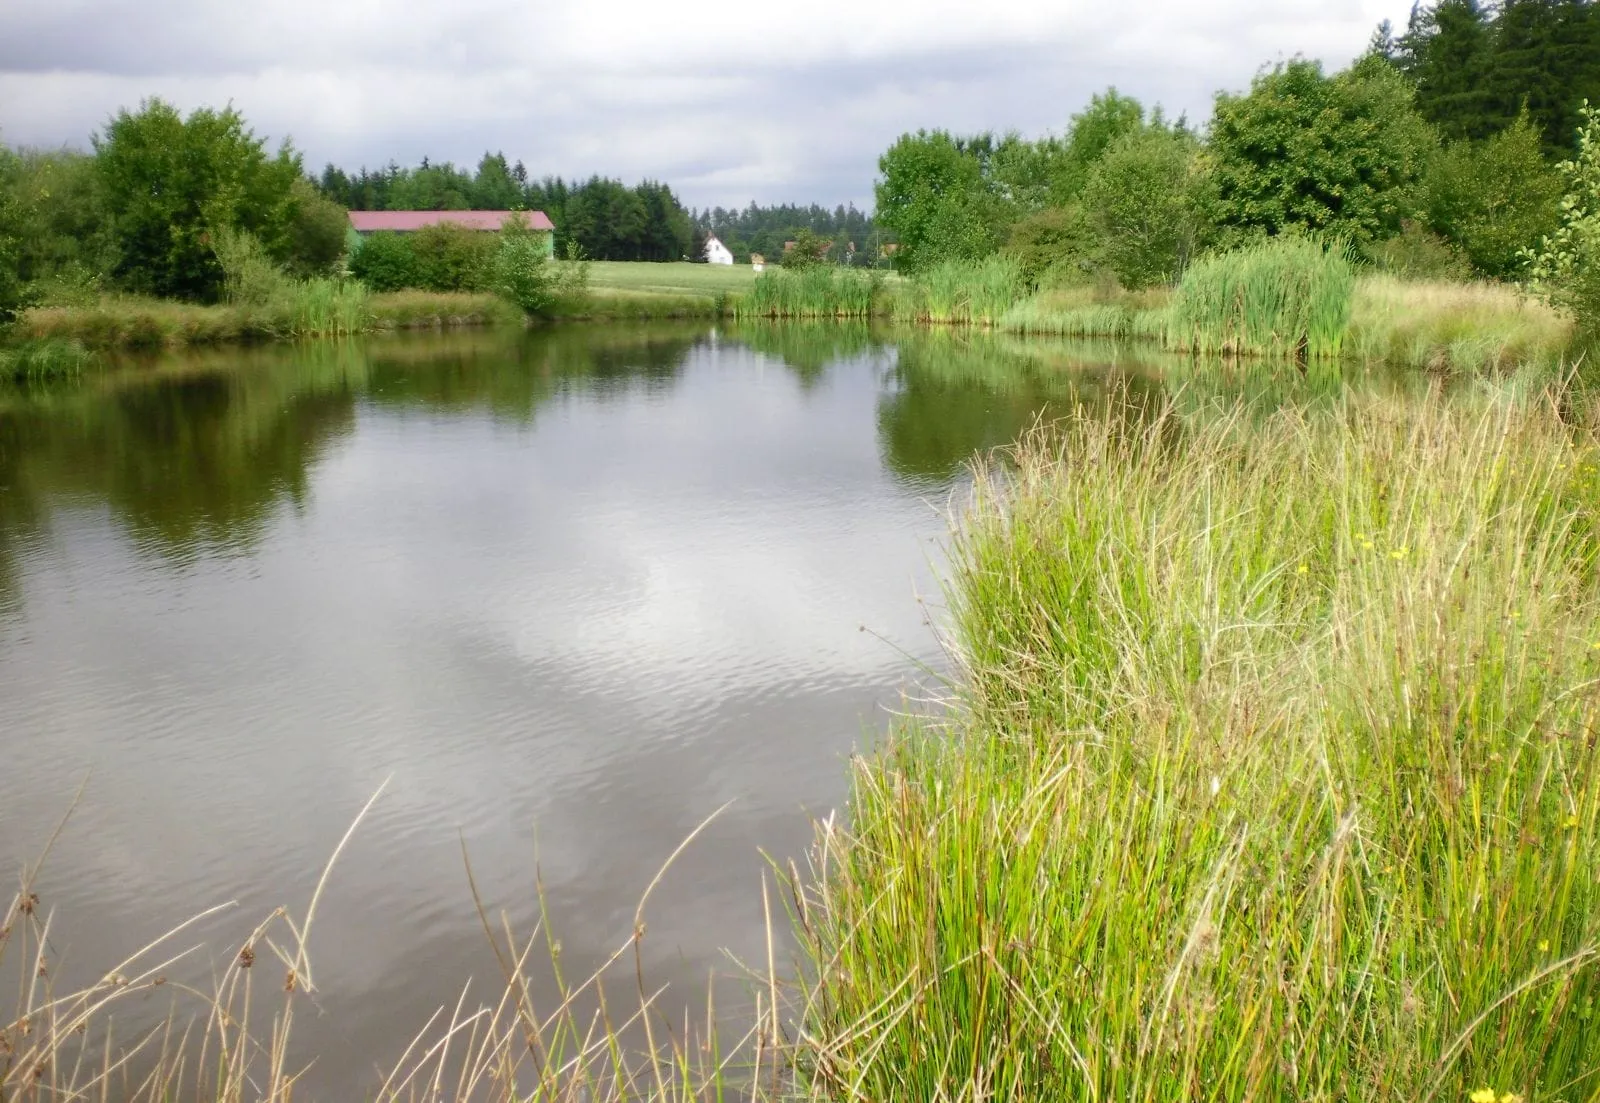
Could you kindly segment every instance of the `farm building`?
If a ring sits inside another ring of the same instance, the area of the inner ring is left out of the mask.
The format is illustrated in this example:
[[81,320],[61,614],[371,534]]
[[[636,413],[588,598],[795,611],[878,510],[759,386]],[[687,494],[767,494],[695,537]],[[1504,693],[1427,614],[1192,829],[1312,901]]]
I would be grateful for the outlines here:
[[352,252],[359,248],[361,240],[368,234],[378,232],[410,233],[438,224],[459,226],[466,229],[499,233],[508,217],[523,217],[530,229],[542,237],[549,255],[554,256],[554,225],[542,211],[517,212],[476,210],[466,211],[352,211],[348,212],[350,226],[347,235],[348,250]]
[[708,263],[716,265],[732,265],[734,261],[733,253],[714,235],[707,238],[704,250],[705,257]]

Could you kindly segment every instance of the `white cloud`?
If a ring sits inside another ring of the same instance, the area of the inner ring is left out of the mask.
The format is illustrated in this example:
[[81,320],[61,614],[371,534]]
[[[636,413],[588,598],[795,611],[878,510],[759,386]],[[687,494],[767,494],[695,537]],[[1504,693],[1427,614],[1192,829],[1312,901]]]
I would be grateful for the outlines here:
[[522,159],[535,174],[649,176],[669,180],[690,204],[801,201],[868,203],[877,154],[900,132],[922,126],[1058,131],[1091,92],[1109,85],[1201,120],[1216,89],[1243,86],[1261,65],[1298,53],[1341,65],[1361,50],[1380,18],[1405,18],[1396,0],[1239,0],[1202,4],[1165,0],[1125,5],[994,0],[819,0],[805,7],[715,0],[664,5],[625,0],[408,0],[268,0],[252,5],[222,5],[206,0],[0,0],[0,132],[12,143],[79,144],[117,108],[159,94],[186,108],[232,101],[266,135],[292,135],[312,165],[410,163],[425,155],[472,164],[486,148]]

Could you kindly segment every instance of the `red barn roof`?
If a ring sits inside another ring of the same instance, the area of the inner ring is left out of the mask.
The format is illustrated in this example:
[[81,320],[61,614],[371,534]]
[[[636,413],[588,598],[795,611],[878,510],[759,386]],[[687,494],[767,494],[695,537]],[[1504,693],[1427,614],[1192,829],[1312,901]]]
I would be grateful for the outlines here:
[[[348,212],[351,226],[360,233],[379,231],[415,231],[434,224],[447,223],[461,226],[468,229],[498,231],[506,219],[519,212],[503,211],[352,211]],[[522,211],[531,230],[550,231],[554,229],[553,223],[542,211]]]

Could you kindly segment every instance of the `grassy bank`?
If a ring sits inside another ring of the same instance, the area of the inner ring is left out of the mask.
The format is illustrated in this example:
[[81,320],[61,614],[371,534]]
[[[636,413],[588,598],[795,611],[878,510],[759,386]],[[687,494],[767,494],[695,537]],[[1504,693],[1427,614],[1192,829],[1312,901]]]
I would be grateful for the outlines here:
[[[1340,339],[1339,358],[1354,364],[1384,364],[1429,370],[1471,373],[1495,372],[1530,364],[1551,368],[1577,355],[1573,322],[1542,301],[1505,284],[1408,281],[1368,273],[1355,278],[1346,330]],[[1188,343],[1172,331],[1173,292],[1163,289],[1132,293],[1116,289],[1074,288],[1042,291],[1011,307],[1000,319],[996,328],[1022,335],[1082,337],[1157,342],[1168,348],[1188,350]]]
[[300,294],[264,304],[201,305],[133,296],[106,296],[89,306],[34,308],[23,313],[15,332],[22,341],[72,341],[90,349],[169,347],[304,337],[336,336],[400,329],[418,329],[468,325],[521,324],[520,312],[488,294],[443,294],[412,291],[370,296],[357,285],[340,285],[330,281],[314,281]]
[[851,826],[824,830],[803,929],[814,964],[806,1038],[829,1096],[868,1099],[1453,1099],[1484,1088],[1529,1099],[1600,1098],[1600,749],[1600,554],[1595,439],[1559,423],[1552,401],[1522,406],[1498,398],[1453,405],[1348,399],[1316,414],[1230,412],[1136,426],[1113,412],[1083,416],[1022,446],[1014,470],[988,470],[955,547],[949,600],[962,681],[945,721],[902,725],[887,748],[855,765]]

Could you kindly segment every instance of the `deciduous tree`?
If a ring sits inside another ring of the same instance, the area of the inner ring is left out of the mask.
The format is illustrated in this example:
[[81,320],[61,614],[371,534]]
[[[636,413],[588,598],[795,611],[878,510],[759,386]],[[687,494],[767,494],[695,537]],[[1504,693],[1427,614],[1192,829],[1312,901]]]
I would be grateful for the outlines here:
[[213,228],[225,227],[250,233],[280,262],[289,252],[289,227],[294,210],[293,187],[300,174],[300,160],[286,141],[272,157],[234,109],[198,109],[185,118],[160,99],[146,100],[137,112],[120,111],[94,140],[98,173],[111,217],[116,251],[115,275],[132,290],[179,298],[215,299],[224,278],[208,239]]
[[1420,204],[1418,182],[1437,141],[1433,131],[1414,110],[1412,86],[1382,59],[1369,56],[1335,77],[1326,76],[1317,62],[1297,59],[1258,75],[1247,95],[1219,94],[1211,126],[1209,156],[1217,192],[1219,218],[1227,225],[1275,233],[1294,226],[1359,242],[1393,234]]

